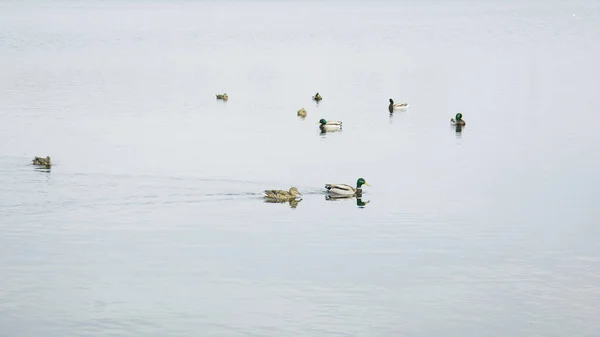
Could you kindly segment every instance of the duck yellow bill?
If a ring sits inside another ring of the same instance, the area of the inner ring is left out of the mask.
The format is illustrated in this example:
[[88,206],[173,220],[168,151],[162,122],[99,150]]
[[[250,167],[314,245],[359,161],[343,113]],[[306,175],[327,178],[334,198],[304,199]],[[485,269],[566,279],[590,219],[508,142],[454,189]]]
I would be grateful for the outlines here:
[[365,181],[364,185],[369,186],[371,186],[366,182]]

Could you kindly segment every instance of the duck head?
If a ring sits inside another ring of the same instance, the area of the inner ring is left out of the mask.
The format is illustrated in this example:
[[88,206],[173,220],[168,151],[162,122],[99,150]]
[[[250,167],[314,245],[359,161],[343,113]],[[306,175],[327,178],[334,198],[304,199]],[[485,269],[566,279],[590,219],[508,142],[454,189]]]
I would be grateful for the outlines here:
[[356,183],[357,189],[359,189],[363,186],[362,185],[370,186],[363,178],[359,178]]
[[291,187],[289,191],[289,193],[295,196],[302,196],[302,195],[296,187]]

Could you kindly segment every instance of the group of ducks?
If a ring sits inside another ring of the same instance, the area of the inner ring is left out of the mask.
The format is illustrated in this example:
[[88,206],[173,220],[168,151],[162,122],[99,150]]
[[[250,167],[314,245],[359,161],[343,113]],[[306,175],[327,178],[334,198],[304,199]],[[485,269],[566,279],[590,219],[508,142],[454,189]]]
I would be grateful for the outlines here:
[[[339,131],[342,130],[342,121],[329,121],[325,119],[321,119],[318,123],[320,129],[322,133]],[[408,107],[408,103],[395,103],[393,99],[390,97],[388,109],[391,114],[396,110],[406,110]],[[451,118],[452,125],[459,127],[466,125],[461,113],[456,113],[455,118]],[[301,108],[301,109],[297,111],[297,115],[303,118],[307,116],[307,112],[305,108]],[[317,92],[313,97],[313,98],[317,103],[322,100],[322,96]]]
[[[329,198],[349,198],[356,197],[360,200],[362,196],[362,185],[370,186],[365,180],[364,178],[359,178],[356,183],[356,187],[346,184],[326,184],[325,188]],[[302,197],[302,195],[296,187],[291,187],[289,191],[281,190],[265,190],[263,194],[265,198],[272,200],[285,202],[286,201],[292,201]],[[327,132],[338,131],[342,129],[342,121],[329,121],[322,119],[318,122],[321,132]],[[302,117],[306,117],[307,113],[306,109],[302,108],[296,113]],[[318,92],[312,97],[317,103],[323,99],[321,95]]]
[[[362,185],[371,186],[362,178],[358,178],[356,182],[356,187],[346,184],[326,184],[325,189],[327,194],[327,199],[350,198],[357,197],[357,205],[363,206],[367,203],[361,201],[362,193]],[[291,187],[288,191],[282,190],[265,190],[263,194],[267,201],[278,202],[289,202],[294,209],[303,196],[296,187]],[[342,121],[328,121],[325,119],[320,119],[318,123],[322,133],[342,130]],[[33,165],[48,169],[53,165],[49,156],[45,157],[36,157],[32,161]],[[391,114],[395,110],[406,110],[409,103],[403,103],[397,104],[390,98],[388,108]],[[450,120],[452,124],[458,128],[467,125],[463,118],[462,113],[458,113]],[[228,101],[228,96],[225,92],[224,94],[217,94],[216,98],[224,101]],[[306,109],[302,108],[296,113],[302,117],[306,117],[307,113]],[[317,103],[323,99],[318,92],[312,97]]]
[[[356,187],[346,184],[326,184],[325,189],[328,194],[328,198],[349,198],[356,197],[359,201],[362,196],[362,185],[370,186],[363,178],[359,178],[356,183]],[[291,187],[288,191],[284,190],[266,190],[262,193],[268,201],[281,202],[288,202],[297,204],[297,200],[301,199],[302,195],[296,187]],[[320,119],[318,123],[322,133],[337,131],[342,129],[342,121],[329,121],[325,119]],[[396,110],[406,110],[408,107],[408,103],[396,103],[390,97],[388,109],[391,114]],[[462,114],[458,113],[451,119],[451,123],[456,126],[463,126],[467,123],[462,119]],[[303,118],[307,116],[307,110],[302,108],[297,111],[297,115]],[[311,98],[318,103],[323,99],[318,92]],[[217,94],[217,99],[228,100],[227,94]]]
[[[363,178],[359,178],[356,183],[356,187],[346,184],[326,184],[325,188],[329,198],[351,198],[356,197],[360,199],[362,196],[362,185],[371,186]],[[273,201],[284,202],[288,201],[289,202],[294,201],[302,197],[302,195],[296,187],[291,187],[289,191],[281,190],[266,190],[262,193],[266,199]]]

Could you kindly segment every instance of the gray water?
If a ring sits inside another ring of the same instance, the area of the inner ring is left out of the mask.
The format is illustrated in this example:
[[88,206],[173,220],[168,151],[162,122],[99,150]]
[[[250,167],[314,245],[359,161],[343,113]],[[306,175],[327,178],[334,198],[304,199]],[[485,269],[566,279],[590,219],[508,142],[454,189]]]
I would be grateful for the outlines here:
[[[47,1],[0,1],[0,336],[600,336],[600,247],[599,172],[600,2],[596,1],[217,1]],[[361,200],[325,200],[324,183],[353,183],[362,176],[370,183]],[[296,185],[305,196],[297,205],[265,203],[260,194],[263,189],[286,189]],[[320,135],[316,122],[322,118],[344,121],[344,131]],[[50,155],[56,165],[48,172],[31,166],[32,157]],[[407,111],[387,112],[388,98],[411,104]],[[458,133],[448,120],[460,111],[468,125]],[[317,105],[311,98],[318,90],[325,99]],[[217,101],[214,94],[227,92],[228,102]],[[309,112],[304,120],[295,115],[302,106]]]

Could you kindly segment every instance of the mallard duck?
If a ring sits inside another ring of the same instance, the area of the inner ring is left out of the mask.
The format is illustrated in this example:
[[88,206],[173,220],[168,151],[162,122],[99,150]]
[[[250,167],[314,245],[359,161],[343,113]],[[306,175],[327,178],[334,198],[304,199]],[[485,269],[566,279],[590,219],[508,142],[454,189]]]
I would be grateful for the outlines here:
[[405,109],[408,107],[408,103],[401,103],[395,104],[393,100],[393,99],[390,98],[389,101],[390,102],[389,107],[389,111],[397,109],[395,110]]
[[317,92],[313,97],[313,100],[318,101],[322,100],[322,99],[321,95]]
[[224,94],[216,94],[216,98],[219,99],[224,100],[228,100],[228,96],[225,92]]
[[342,129],[342,122],[340,121],[328,121],[324,119],[322,119],[317,123],[321,125],[319,127],[322,133],[323,132],[327,132],[338,131]]
[[325,188],[329,193],[334,194],[340,196],[355,196],[360,197],[362,194],[362,185],[370,186],[363,178],[359,178],[356,183],[356,188],[346,184],[325,184]]
[[36,156],[32,161],[32,163],[33,165],[42,166],[49,168],[53,165],[52,164],[50,156],[48,156],[45,158]]
[[268,199],[272,199],[280,201],[287,201],[291,200],[296,199],[297,196],[302,196],[302,195],[298,190],[296,187],[291,187],[289,191],[279,190],[265,190],[263,193],[264,197]]
[[457,113],[455,116],[455,118],[453,118],[450,120],[452,124],[456,126],[457,125],[462,126],[466,125],[466,123],[462,118],[462,113]]
[[297,111],[297,115],[302,117],[306,117],[307,115],[307,111],[303,108],[301,108],[301,109]]

